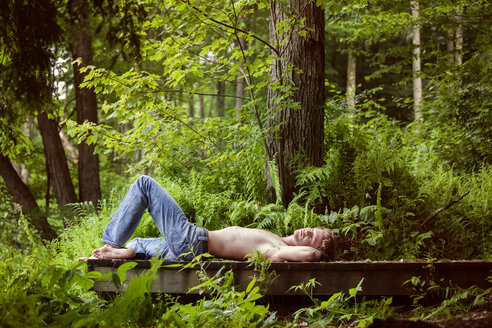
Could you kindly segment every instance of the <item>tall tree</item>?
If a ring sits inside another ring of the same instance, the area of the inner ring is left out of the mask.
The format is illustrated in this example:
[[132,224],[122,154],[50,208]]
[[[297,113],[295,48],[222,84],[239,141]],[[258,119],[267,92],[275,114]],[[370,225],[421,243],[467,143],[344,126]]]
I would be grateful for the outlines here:
[[43,240],[52,240],[58,236],[48,222],[46,216],[40,215],[38,205],[34,196],[29,188],[19,176],[15,170],[9,158],[6,157],[0,153],[0,174],[4,180],[14,199],[21,206],[24,213],[28,214],[31,219],[31,221],[38,230]]
[[77,202],[77,199],[74,187],[70,174],[66,156],[58,131],[58,123],[53,119],[48,117],[46,113],[43,112],[37,115],[39,129],[43,142],[47,165],[55,196],[59,205],[65,205],[69,203]]
[[[78,163],[79,189],[79,201],[90,201],[96,206],[101,198],[101,193],[99,173],[99,158],[94,152],[94,145],[89,145],[84,141],[79,144],[79,159]],[[89,12],[89,5],[87,1],[78,0],[71,3],[73,7],[71,8],[76,17],[74,28],[76,34],[70,46],[73,59],[75,60],[80,58],[84,65],[92,65],[93,61],[92,40],[90,35]],[[86,121],[92,122],[97,124],[98,120],[97,107],[97,101],[95,93],[90,88],[83,88],[79,85],[84,81],[85,74],[80,72],[80,65],[76,62],[73,66],[76,102],[77,121],[80,125]]]
[[463,48],[463,29],[462,22],[463,10],[464,9],[460,8],[460,12],[456,17],[457,26],[456,29],[456,50],[455,59],[456,65],[461,65],[463,62],[462,58],[462,54],[461,52]]
[[205,111],[204,100],[204,96],[201,94],[199,94],[199,110],[200,118],[203,119],[205,118]]
[[351,109],[355,108],[356,81],[356,56],[351,46],[347,56],[348,57],[347,62],[347,76],[346,95],[347,103],[349,108]]
[[414,119],[418,122],[422,120],[421,106],[422,98],[422,90],[421,67],[421,59],[420,36],[420,25],[418,21],[419,19],[419,2],[415,0],[411,0],[411,11],[413,20],[412,35],[413,54],[412,59],[413,85],[414,111]]
[[191,118],[195,117],[194,116],[194,95],[192,94],[189,95],[188,110],[188,116]]
[[224,117],[225,113],[225,96],[226,86],[225,81],[221,80],[217,81],[217,90],[216,103],[217,117]]
[[[290,202],[296,189],[294,159],[302,154],[312,165],[319,166],[323,164],[324,116],[324,69],[325,65],[324,44],[324,11],[315,1],[305,0],[289,0],[288,7],[284,6],[285,2],[275,1],[270,1],[270,43],[276,47],[275,58],[271,66],[271,75],[272,79],[268,92],[268,105],[273,117],[270,122],[271,131],[267,141],[268,153],[275,158],[281,189],[281,201],[286,208]],[[296,23],[290,31],[279,32],[279,28],[288,21]],[[285,94],[284,87],[292,84],[291,93]]]
[[[57,21],[57,8],[51,0],[43,0],[32,2],[15,0],[1,1],[0,14],[1,18],[0,29],[0,51],[2,52],[0,82],[3,90],[2,101],[2,130],[9,125],[8,131],[18,130],[16,122],[25,121],[26,116],[36,114],[35,108],[51,108],[51,99],[53,92],[53,73],[51,66],[55,58],[54,50],[61,42],[62,31]],[[38,122],[44,145],[48,165],[53,165],[49,170],[59,203],[63,204],[76,201],[75,194],[68,170],[65,156],[59,136],[57,123],[51,120],[45,112],[38,110]],[[26,212],[33,212],[37,205],[33,195],[25,183],[11,170],[12,164],[8,158],[15,158],[16,149],[22,143],[23,133],[2,133],[2,143],[7,147],[1,147],[2,155],[2,173],[10,192]],[[51,240],[55,235],[46,220],[31,214],[31,220],[40,230],[43,237]],[[63,185],[68,185],[68,189],[64,190]]]

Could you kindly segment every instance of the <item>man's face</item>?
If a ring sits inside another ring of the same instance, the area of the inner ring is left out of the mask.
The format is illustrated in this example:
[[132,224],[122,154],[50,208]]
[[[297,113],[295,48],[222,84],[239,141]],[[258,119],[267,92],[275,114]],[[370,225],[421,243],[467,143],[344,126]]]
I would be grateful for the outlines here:
[[302,228],[304,229],[299,229],[294,232],[293,236],[297,246],[309,246],[315,248],[321,247],[324,237],[324,232],[322,229],[314,228]]

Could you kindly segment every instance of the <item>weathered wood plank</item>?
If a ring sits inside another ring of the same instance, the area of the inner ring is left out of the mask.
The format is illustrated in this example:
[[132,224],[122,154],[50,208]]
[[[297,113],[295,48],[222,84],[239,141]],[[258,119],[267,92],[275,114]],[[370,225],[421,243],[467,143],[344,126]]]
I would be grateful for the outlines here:
[[[363,279],[361,295],[386,295],[390,296],[411,295],[412,291],[401,285],[416,275],[425,280],[452,284],[465,288],[474,285],[484,288],[490,288],[491,284],[487,280],[492,270],[492,261],[441,261],[433,263],[419,262],[339,262],[317,263],[272,263],[269,269],[275,271],[277,275],[268,289],[268,295],[283,295],[296,294],[290,287],[308,281],[313,278],[321,284],[313,289],[313,295],[329,295],[341,291],[345,291],[356,286]],[[176,267],[165,267],[170,264],[182,264],[187,262],[165,262],[163,267],[159,269],[159,274],[152,291],[156,293],[186,293],[193,287],[200,283],[195,269],[183,269]],[[235,283],[244,287],[258,274],[246,262],[228,261],[208,261],[203,263],[203,268],[208,275],[213,275],[221,268],[234,271]],[[111,272],[116,272],[118,267],[128,261],[122,260],[88,260],[89,271],[95,270],[102,273]],[[150,267],[150,261],[138,260],[135,268],[127,272],[127,281]],[[96,283],[93,290],[116,292],[114,284],[110,281]]]

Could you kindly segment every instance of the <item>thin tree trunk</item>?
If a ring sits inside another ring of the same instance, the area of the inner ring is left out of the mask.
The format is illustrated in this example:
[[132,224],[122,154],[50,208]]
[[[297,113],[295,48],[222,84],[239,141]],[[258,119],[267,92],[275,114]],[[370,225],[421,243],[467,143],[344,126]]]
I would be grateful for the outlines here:
[[244,103],[244,97],[245,79],[240,77],[239,76],[236,80],[236,98],[235,102],[236,114],[236,118],[240,119],[241,115],[241,109]]
[[455,59],[456,65],[460,65],[463,63],[462,60],[463,39],[462,15],[463,10],[460,10],[460,14],[456,16],[456,20],[458,24],[457,28],[456,29],[456,50]]
[[349,49],[348,57],[347,70],[347,76],[346,97],[348,106],[351,110],[355,108],[356,81],[356,57],[352,50],[353,49]]
[[58,236],[48,222],[45,216],[40,215],[38,206],[34,196],[26,184],[24,183],[15,170],[10,160],[1,154],[0,155],[0,173],[15,201],[22,207],[22,211],[29,216],[30,219],[33,224],[38,230],[42,239],[48,240],[52,240]]
[[[235,102],[236,114],[236,118],[240,120],[241,114],[241,109],[244,103],[244,97],[245,81],[246,83],[245,78],[241,77],[240,75],[243,75],[244,67],[243,63],[242,65],[241,63],[240,70],[241,74],[236,77],[236,97]],[[244,38],[238,37],[237,44],[238,47],[244,51],[246,50],[247,45]]]
[[[267,153],[273,156],[267,160],[275,158],[281,189],[282,204],[286,207],[290,203],[296,190],[295,179],[295,168],[292,161],[300,154],[313,165],[318,166],[323,164],[324,116],[324,71],[325,65],[324,42],[324,30],[325,22],[323,9],[317,6],[315,1],[303,0],[290,0],[290,9],[294,10],[297,19],[303,20],[306,28],[306,35],[302,36],[296,31],[289,31],[281,36],[275,32],[279,24],[289,17],[283,9],[284,2],[270,1],[270,43],[277,46],[276,58],[273,62],[271,68],[272,83],[268,90],[268,106],[274,116],[269,123],[270,133],[267,139]],[[291,97],[287,99],[280,89],[274,86],[278,83],[283,86],[291,83],[295,89]],[[291,65],[295,66],[293,70],[287,69]],[[271,188],[267,193],[272,196]],[[280,42],[286,37],[285,43]]]
[[[447,55],[446,55],[448,63],[450,66],[454,64],[455,50],[454,30],[453,29],[446,31],[447,39],[446,49],[447,51]],[[451,20],[451,15],[448,13],[446,16]]]
[[188,111],[188,115],[191,119],[192,118],[194,117],[194,98],[193,94],[190,94],[189,96]]
[[58,204],[62,206],[69,203],[77,202],[74,186],[70,175],[66,157],[59,135],[57,122],[49,118],[45,112],[38,114],[38,122],[40,133],[42,137],[46,159],[53,188]]
[[[12,163],[12,164],[19,176],[26,185],[28,180],[29,179],[30,173],[24,164],[16,164]],[[32,120],[32,116],[28,116],[25,123],[23,128],[24,130],[24,134],[28,139],[32,138],[30,136],[30,129],[33,123]]]
[[411,0],[411,7],[412,17],[414,21],[412,32],[413,57],[412,61],[413,81],[414,112],[414,117],[415,121],[420,122],[422,121],[422,114],[420,109],[422,98],[422,90],[421,69],[420,28],[420,24],[418,23],[419,15],[419,3],[415,0]]
[[[79,186],[79,201],[91,201],[95,206],[101,198],[101,194],[99,172],[99,162],[98,155],[94,154],[94,145],[89,145],[84,141],[79,144],[79,159],[78,164]],[[78,33],[75,40],[71,45],[72,56],[74,59],[81,58],[84,65],[93,65],[92,45],[92,41],[88,32],[90,28],[89,23],[89,18],[88,3],[80,0],[74,2],[75,9],[79,16],[76,26]],[[97,114],[97,101],[95,93],[91,89],[85,88],[81,88],[80,85],[83,81],[86,74],[80,72],[78,64],[74,64],[74,76],[77,116],[77,121],[80,125],[86,121],[97,123],[98,119]]]
[[199,96],[199,104],[200,118],[203,119],[205,118],[205,112],[204,101],[204,97],[201,93]]
[[225,81],[218,81],[217,84],[217,108],[216,106],[217,112],[217,117],[224,117],[225,113],[225,95],[224,97],[225,92],[226,84],[225,86]]
[[77,150],[72,145],[69,141],[62,129],[61,128],[59,132],[60,138],[65,149],[67,149],[68,152],[70,156],[69,155],[69,160],[73,163],[78,163],[78,157]]

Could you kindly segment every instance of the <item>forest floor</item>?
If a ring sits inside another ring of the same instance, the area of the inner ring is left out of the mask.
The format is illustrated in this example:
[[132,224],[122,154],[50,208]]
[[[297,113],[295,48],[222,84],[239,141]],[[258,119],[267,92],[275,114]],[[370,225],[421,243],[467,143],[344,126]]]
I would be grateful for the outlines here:
[[[450,317],[438,317],[431,320],[419,320],[414,316],[410,315],[403,309],[390,318],[382,320],[383,319],[374,319],[373,323],[369,324],[367,328],[492,328],[492,295],[488,295],[487,300],[487,304],[485,304],[479,308],[469,312],[467,311],[457,311]],[[354,328],[358,326],[358,322],[350,322],[341,325],[335,324],[325,326],[327,327],[331,327]],[[311,327],[313,323],[301,322],[297,327]]]

